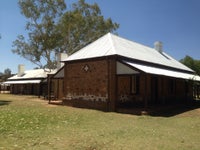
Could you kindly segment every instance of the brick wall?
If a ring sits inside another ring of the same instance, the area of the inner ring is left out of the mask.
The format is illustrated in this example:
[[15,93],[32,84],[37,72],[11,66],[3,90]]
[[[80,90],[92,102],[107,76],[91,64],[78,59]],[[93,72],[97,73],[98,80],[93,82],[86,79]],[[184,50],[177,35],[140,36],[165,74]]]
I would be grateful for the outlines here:
[[120,75],[122,76],[118,76],[117,81],[118,85],[117,83],[117,91],[118,99],[119,103],[123,103],[124,101],[124,103],[128,101],[131,101],[132,100],[131,89],[131,76],[129,75]]
[[[92,61],[84,61],[80,62],[68,63],[65,67],[65,72],[64,89],[64,93],[66,100],[73,100],[74,103],[75,101],[77,106],[78,104],[77,100],[79,100],[80,107],[84,106],[84,101],[87,108],[88,106],[92,107],[94,106],[94,107],[102,109],[101,103],[103,106],[108,100],[108,68],[107,61],[105,60],[94,60]],[[87,103],[90,102],[90,105]]]
[[[186,89],[185,82],[186,81],[173,78],[166,77],[147,74],[141,72],[139,75],[139,87],[138,92],[134,94],[130,93],[131,83],[131,76],[129,75],[119,76],[121,75],[116,75],[116,58],[112,58],[84,60],[73,62],[67,62],[65,66],[64,88],[64,92],[65,102],[70,105],[78,107],[82,107],[113,111],[115,111],[118,106],[120,102],[130,100],[135,103],[140,104],[145,107],[152,104],[160,104],[169,103],[173,100],[178,99],[182,100],[188,96],[185,93]],[[121,97],[125,95],[128,95],[128,97]],[[172,84],[175,84],[174,89]],[[190,88],[187,90],[190,91]]]

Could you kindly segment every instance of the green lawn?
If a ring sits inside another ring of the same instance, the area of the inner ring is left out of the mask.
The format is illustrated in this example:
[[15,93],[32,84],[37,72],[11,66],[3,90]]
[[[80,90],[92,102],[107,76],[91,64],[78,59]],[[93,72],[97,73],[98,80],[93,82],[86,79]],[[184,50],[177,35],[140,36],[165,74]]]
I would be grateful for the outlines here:
[[93,110],[74,108],[66,106],[49,105],[46,101],[38,99],[32,96],[18,96],[14,95],[0,94],[0,150],[6,150],[4,149],[13,150],[31,149],[38,150],[50,149],[89,150],[108,150],[112,149],[117,150],[127,150],[131,149],[152,150],[200,150],[200,108],[195,109],[179,114],[168,117],[156,116],[140,116],[124,114],[104,112]]

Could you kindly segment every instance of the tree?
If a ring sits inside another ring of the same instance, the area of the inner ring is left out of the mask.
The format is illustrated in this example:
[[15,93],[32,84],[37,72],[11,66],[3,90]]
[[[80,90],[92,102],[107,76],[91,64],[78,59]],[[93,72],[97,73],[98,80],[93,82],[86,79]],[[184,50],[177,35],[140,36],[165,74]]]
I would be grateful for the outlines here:
[[12,73],[11,75],[11,70],[8,68],[4,70],[4,73],[0,72],[0,78],[2,81],[6,81],[10,76],[11,78]]
[[[56,29],[56,24],[66,7],[64,0],[19,0],[18,4],[21,10],[21,14],[25,16],[28,20],[27,24],[26,25],[26,30],[29,31],[28,35],[28,39],[27,41],[23,35],[19,35],[15,41],[14,41],[12,46],[16,48],[11,51],[21,56],[42,68],[46,68],[53,69],[55,66],[55,57],[54,59],[55,54],[55,50],[58,49],[58,44],[56,43],[60,40],[56,40],[60,37],[57,33],[55,29]],[[45,64],[43,64],[44,59],[45,60]]]
[[191,57],[187,55],[182,59],[179,61],[182,63],[193,70],[199,75],[200,75],[200,60],[196,60]]
[[0,74],[0,83],[3,81],[2,76],[3,78],[3,73],[1,71]]
[[91,5],[85,2],[85,0],[79,0],[78,3],[74,3],[71,10],[67,11],[62,17],[58,24],[57,28],[59,31],[61,36],[60,47],[62,52],[64,51],[68,53],[69,54],[71,54],[82,48],[88,44],[99,38],[101,36],[109,32],[113,32],[117,30],[119,28],[119,24],[113,22],[111,18],[106,19],[101,15],[101,11],[97,3],[91,4]]
[[4,70],[4,75],[11,76],[11,70],[8,68]]
[[108,32],[113,32],[118,29],[119,25],[112,22],[111,18],[105,19],[101,14],[100,8],[96,3],[92,5],[88,4],[83,0],[80,0],[76,3],[72,4],[72,8],[64,13],[66,6],[63,0],[19,0],[19,5],[22,13],[28,20],[28,22],[25,29],[29,31],[27,40],[23,35],[19,35],[13,43],[13,52],[21,56],[35,64],[41,68],[45,68],[54,69],[56,66],[55,55],[56,53],[65,52],[71,54],[76,51],[95,40],[101,36]]

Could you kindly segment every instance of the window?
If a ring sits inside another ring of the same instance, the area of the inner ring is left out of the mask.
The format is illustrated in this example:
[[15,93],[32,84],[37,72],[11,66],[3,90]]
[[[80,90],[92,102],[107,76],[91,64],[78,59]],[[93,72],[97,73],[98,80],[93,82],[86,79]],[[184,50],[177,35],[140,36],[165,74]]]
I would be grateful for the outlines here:
[[139,92],[139,76],[134,75],[132,76],[131,77],[131,93],[134,94],[138,94]]

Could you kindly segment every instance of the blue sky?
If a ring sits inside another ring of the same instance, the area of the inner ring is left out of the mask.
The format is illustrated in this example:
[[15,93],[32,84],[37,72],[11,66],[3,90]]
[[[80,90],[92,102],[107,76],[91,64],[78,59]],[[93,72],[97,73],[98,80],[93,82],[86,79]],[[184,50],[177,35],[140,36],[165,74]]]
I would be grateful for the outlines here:
[[[152,47],[155,41],[162,41],[164,51],[169,54],[176,59],[179,60],[187,55],[191,56],[195,59],[200,59],[200,0],[86,0],[86,2],[91,3],[96,2],[99,6],[102,12],[102,15],[106,18],[111,17],[113,21],[119,23],[120,27],[117,31],[120,36],[133,41]],[[16,38],[20,34],[24,35],[28,32],[25,30],[26,18],[20,14],[20,10],[17,5],[18,0],[0,0],[0,33],[1,37],[0,42],[0,72],[3,72],[6,68],[10,68],[12,71],[12,73],[16,73],[18,64],[25,64],[26,70],[32,69],[36,66],[25,59],[11,52],[12,47],[12,43]],[[72,2],[76,2],[76,0],[65,0],[69,8]]]

